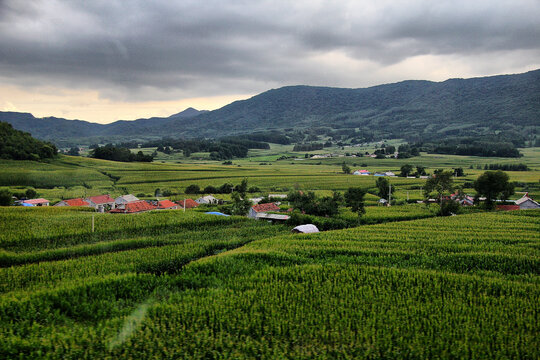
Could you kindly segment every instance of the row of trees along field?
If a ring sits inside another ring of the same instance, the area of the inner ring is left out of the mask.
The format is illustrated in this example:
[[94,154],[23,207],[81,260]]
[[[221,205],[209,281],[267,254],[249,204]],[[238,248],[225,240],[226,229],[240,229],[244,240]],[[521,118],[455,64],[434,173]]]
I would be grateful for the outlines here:
[[130,149],[123,147],[117,147],[111,144],[108,144],[100,148],[99,146],[93,149],[90,154],[91,157],[99,159],[110,160],[124,162],[149,162],[153,161],[153,155],[146,155],[141,151],[135,154],[130,151]]
[[181,139],[175,139],[165,138],[161,140],[147,142],[142,145],[144,147],[156,147],[164,153],[170,153],[175,150],[183,152],[184,156],[190,157],[192,153],[201,152],[209,152],[211,160],[226,160],[236,158],[246,158],[249,149],[270,149],[269,143],[249,139],[242,137],[226,137],[218,140],[196,139],[189,140]]

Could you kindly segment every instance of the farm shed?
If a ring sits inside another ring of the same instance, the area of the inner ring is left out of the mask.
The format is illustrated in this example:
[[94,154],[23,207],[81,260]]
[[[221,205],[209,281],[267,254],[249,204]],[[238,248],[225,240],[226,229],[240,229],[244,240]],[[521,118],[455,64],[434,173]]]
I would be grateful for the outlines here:
[[315,233],[319,232],[319,230],[315,225],[311,224],[304,224],[306,225],[301,225],[297,226],[294,228],[292,230],[293,233]]
[[518,205],[520,210],[529,209],[536,209],[540,208],[540,204],[528,196],[527,192],[523,197],[515,201],[515,204]]
[[497,205],[496,208],[496,210],[505,211],[509,211],[520,210],[520,209],[519,205]]
[[25,200],[21,203],[30,204],[34,206],[49,206],[50,201],[42,198],[37,198],[39,199],[35,199]]
[[288,215],[280,214],[278,214],[258,213],[256,216],[257,221],[258,220],[266,220],[272,222],[283,222],[287,221],[290,217]]
[[55,206],[70,206],[89,207],[90,205],[88,202],[81,198],[74,198],[76,199],[71,199],[63,200],[54,205]]
[[258,214],[262,213],[271,212],[276,212],[280,211],[280,208],[274,203],[268,203],[264,204],[259,204],[252,206],[249,212],[248,217],[251,218],[256,219]]
[[269,194],[268,197],[270,199],[286,199],[287,197],[287,195],[285,194]]

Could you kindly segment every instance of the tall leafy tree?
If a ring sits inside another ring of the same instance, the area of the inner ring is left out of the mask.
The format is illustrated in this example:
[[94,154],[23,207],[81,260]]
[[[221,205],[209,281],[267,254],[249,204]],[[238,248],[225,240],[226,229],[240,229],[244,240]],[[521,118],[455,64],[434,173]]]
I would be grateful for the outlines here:
[[9,190],[5,189],[0,189],[0,206],[9,206],[13,204],[12,194]]
[[436,192],[438,200],[442,203],[442,198],[445,193],[450,193],[454,190],[453,183],[453,171],[438,171],[435,175],[427,180],[424,189],[424,194],[425,198],[429,198],[431,193]]
[[412,172],[414,168],[413,166],[409,164],[404,164],[406,165],[402,165],[400,171],[401,171],[401,175],[402,177],[406,177],[410,175]]
[[476,198],[483,196],[486,198],[485,205],[487,209],[493,209],[495,199],[507,200],[514,192],[514,185],[509,182],[509,175],[499,169],[498,171],[487,171],[478,177],[474,184],[474,189],[477,191]]
[[377,195],[382,198],[387,199],[388,199],[390,190],[390,188],[393,193],[395,191],[394,186],[390,185],[390,183],[388,179],[383,177],[379,177],[376,181],[376,186],[378,190],[378,191]]
[[357,213],[360,216],[365,213],[364,202],[364,198],[366,191],[360,188],[349,188],[345,193],[344,197],[346,205],[350,207],[352,211]]

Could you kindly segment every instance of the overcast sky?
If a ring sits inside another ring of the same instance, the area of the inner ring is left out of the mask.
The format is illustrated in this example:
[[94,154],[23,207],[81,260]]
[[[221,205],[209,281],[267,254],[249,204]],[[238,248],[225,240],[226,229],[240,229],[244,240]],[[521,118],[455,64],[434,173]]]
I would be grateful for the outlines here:
[[30,112],[37,116],[57,116],[105,123],[120,119],[170,115],[191,106],[201,109],[216,109],[237,99],[243,99],[272,88],[300,84],[358,88],[410,79],[444,80],[455,77],[469,77],[522,72],[540,68],[540,0],[496,0],[324,1],[310,0],[292,1],[220,0],[148,1],[144,0],[40,1],[0,0],[0,110]]

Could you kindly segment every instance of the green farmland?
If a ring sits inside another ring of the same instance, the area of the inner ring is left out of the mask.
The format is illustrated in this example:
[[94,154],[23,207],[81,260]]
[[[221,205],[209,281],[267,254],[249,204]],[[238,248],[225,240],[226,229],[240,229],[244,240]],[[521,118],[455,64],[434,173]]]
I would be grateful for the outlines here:
[[[471,186],[487,164],[527,163],[531,171],[507,171],[519,197],[525,192],[540,199],[540,148],[524,149],[522,159],[483,158],[424,154],[407,160],[340,157],[312,160],[282,145],[268,150],[255,150],[248,159],[234,160],[232,165],[208,160],[207,154],[193,154],[188,160],[173,154],[150,163],[124,163],[63,155],[47,162],[0,160],[0,187],[17,193],[33,187],[39,195],[54,202],[69,198],[106,194],[114,196],[130,193],[143,198],[154,198],[154,190],[169,191],[172,200],[201,196],[183,193],[188,185],[208,186],[235,185],[247,178],[249,187],[258,187],[249,197],[300,190],[328,196],[355,186],[366,190],[366,213],[360,217],[345,206],[333,217],[302,215],[326,231],[316,234],[291,234],[292,225],[272,224],[237,216],[225,217],[203,214],[208,210],[158,211],[130,215],[98,214],[87,208],[44,208],[0,207],[0,359],[64,358],[69,359],[167,358],[194,359],[351,359],[355,358],[376,359],[539,359],[540,267],[540,211],[487,212],[475,207],[455,216],[437,217],[438,205],[415,204],[423,197],[424,179],[392,177],[394,207],[375,206],[379,199],[374,177],[343,174],[343,162],[353,169],[399,172],[403,164],[426,166],[426,170],[463,168],[465,176],[453,179],[466,193],[475,194]],[[218,196],[229,201],[230,193]]]
[[[108,193],[114,196],[130,193],[137,195],[153,196],[155,189],[168,190],[178,199],[185,198],[184,190],[188,185],[195,184],[203,188],[207,186],[219,186],[225,183],[239,184],[244,177],[249,180],[249,185],[259,187],[261,194],[281,192],[297,189],[329,192],[334,191],[343,191],[350,187],[362,187],[373,193],[375,188],[375,178],[342,174],[341,163],[346,162],[352,169],[365,167],[373,171],[392,171],[398,174],[402,165],[408,164],[425,166],[429,173],[439,168],[448,169],[463,167],[466,176],[454,179],[457,186],[473,182],[483,171],[475,167],[487,164],[526,163],[532,171],[508,171],[511,181],[518,182],[515,198],[519,198],[522,192],[529,192],[533,197],[540,196],[540,148],[522,149],[524,157],[520,159],[487,158],[425,154],[409,159],[337,158],[320,159],[276,160],[261,163],[254,158],[235,160],[232,165],[223,165],[219,162],[193,159],[147,163],[123,163],[79,157],[62,156],[47,163],[27,161],[0,160],[0,187],[7,187],[13,192],[22,191],[29,187],[35,188],[41,196],[55,202],[66,198],[84,197]],[[396,188],[395,199],[403,201],[407,199],[420,200],[425,179],[392,178],[391,182]],[[272,153],[272,149],[257,151]],[[286,146],[280,146],[279,151]]]
[[419,359],[448,358],[538,358],[540,295],[540,214],[537,210],[505,213],[482,213],[386,223],[308,235],[291,235],[288,228],[238,217],[217,217],[196,212],[166,211],[127,216],[96,214],[96,232],[90,232],[91,212],[74,209],[4,209],[0,209],[0,243],[2,247],[0,275],[1,358],[246,358],[368,358]]

